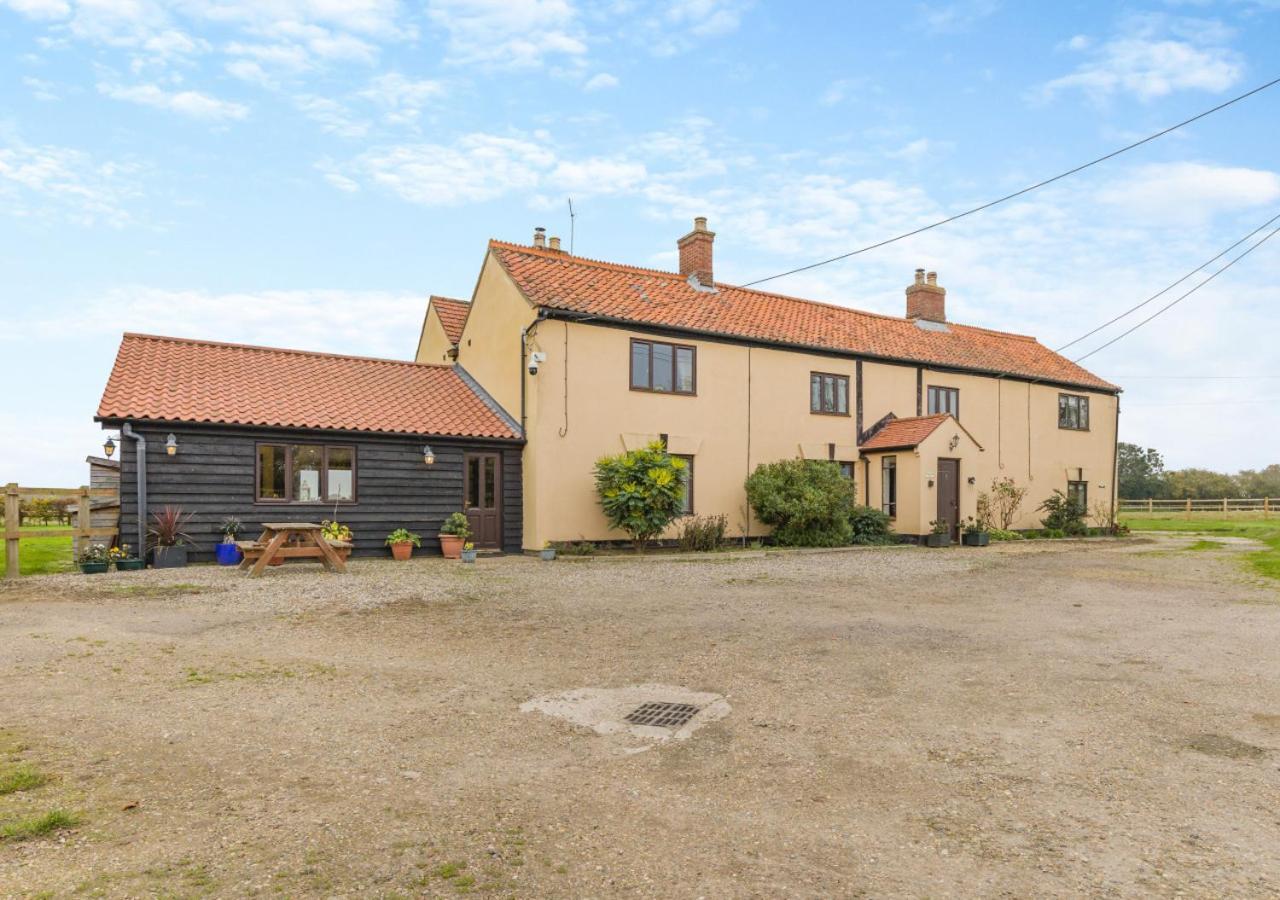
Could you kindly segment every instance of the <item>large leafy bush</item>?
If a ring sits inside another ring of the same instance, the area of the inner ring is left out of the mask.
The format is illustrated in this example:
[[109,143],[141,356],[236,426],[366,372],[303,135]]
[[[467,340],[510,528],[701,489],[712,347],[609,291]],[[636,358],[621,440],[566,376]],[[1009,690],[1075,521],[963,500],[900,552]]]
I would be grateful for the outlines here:
[[774,527],[774,539],[782,546],[838,546],[850,543],[853,536],[850,519],[854,504],[854,487],[852,481],[843,477],[836,463],[805,460],[785,460],[759,465],[746,481],[747,499],[760,521]]
[[595,463],[595,481],[600,503],[611,527],[625,531],[632,539],[638,552],[642,551],[647,543],[659,535],[681,514],[688,472],[686,461],[671,456],[660,442],[653,442],[644,448],[601,458]]

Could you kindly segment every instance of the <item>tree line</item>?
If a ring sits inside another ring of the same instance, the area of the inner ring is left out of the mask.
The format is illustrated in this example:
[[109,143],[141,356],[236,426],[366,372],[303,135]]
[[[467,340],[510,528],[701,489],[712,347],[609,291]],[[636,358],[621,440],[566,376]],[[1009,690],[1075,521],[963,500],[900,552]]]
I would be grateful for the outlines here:
[[[72,517],[71,508],[77,505],[77,498],[68,496],[55,498],[34,498],[21,500],[19,507],[19,526],[36,521],[43,525],[53,523],[70,525]],[[0,521],[3,521],[4,514],[3,505],[0,503]]]
[[1119,496],[1123,499],[1200,499],[1280,497],[1280,464],[1272,464],[1260,470],[1243,470],[1233,474],[1195,468],[1166,470],[1161,454],[1155,448],[1143,448],[1135,444],[1121,442],[1118,446],[1118,480]]

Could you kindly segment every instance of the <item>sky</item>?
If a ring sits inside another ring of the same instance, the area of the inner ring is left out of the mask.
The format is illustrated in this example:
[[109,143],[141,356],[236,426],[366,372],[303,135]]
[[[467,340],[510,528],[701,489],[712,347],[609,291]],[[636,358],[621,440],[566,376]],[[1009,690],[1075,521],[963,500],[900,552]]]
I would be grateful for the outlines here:
[[[1280,76],[1280,1],[1028,4],[976,0],[921,4],[669,0],[0,0],[0,420],[0,480],[45,487],[81,484],[104,436],[92,418],[124,330],[409,359],[429,294],[470,297],[490,237],[528,243],[536,225],[569,240],[568,198],[573,198],[575,254],[674,269],[677,239],[703,214],[716,232],[716,279],[739,284],[841,253],[948,216],[1094,158]],[[1280,85],[1160,140],[994,209],[858,257],[768,283],[776,291],[900,316],[914,268],[937,269],[952,320],[1033,335],[1055,349],[1153,294],[1280,213]],[[1170,467],[1259,468],[1280,459],[1280,236],[1161,317],[1084,363],[1124,388],[1120,438],[1160,449]],[[1069,350],[1084,354],[1140,318],[1137,314]]]

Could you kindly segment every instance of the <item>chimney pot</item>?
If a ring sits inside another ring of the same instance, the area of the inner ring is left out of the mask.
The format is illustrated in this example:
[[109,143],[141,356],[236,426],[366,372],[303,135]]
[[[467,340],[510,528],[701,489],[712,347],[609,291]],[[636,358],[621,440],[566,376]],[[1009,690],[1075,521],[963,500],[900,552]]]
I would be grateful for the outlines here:
[[914,282],[906,290],[906,314],[908,319],[922,319],[935,322],[945,322],[945,289],[937,285],[937,273],[933,271],[926,273],[924,269],[916,269]]
[[554,251],[560,251],[561,248],[560,243],[560,238],[557,236],[552,236],[549,240],[550,245],[550,249]]
[[539,248],[543,248],[545,245],[545,227],[537,227],[534,229],[533,246]]
[[713,246],[715,233],[707,229],[707,217],[695,217],[693,230],[677,241],[680,263],[680,274],[685,277],[693,275],[702,286],[707,287],[714,287],[713,272]]

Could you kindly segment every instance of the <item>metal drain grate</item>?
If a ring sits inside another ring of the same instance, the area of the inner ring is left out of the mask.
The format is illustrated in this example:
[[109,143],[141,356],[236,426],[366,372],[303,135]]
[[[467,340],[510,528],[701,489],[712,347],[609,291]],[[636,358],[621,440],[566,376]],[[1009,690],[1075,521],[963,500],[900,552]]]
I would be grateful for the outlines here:
[[679,728],[692,719],[699,711],[699,707],[689,704],[665,702],[651,702],[642,705],[626,716],[625,720],[631,724],[671,728]]

